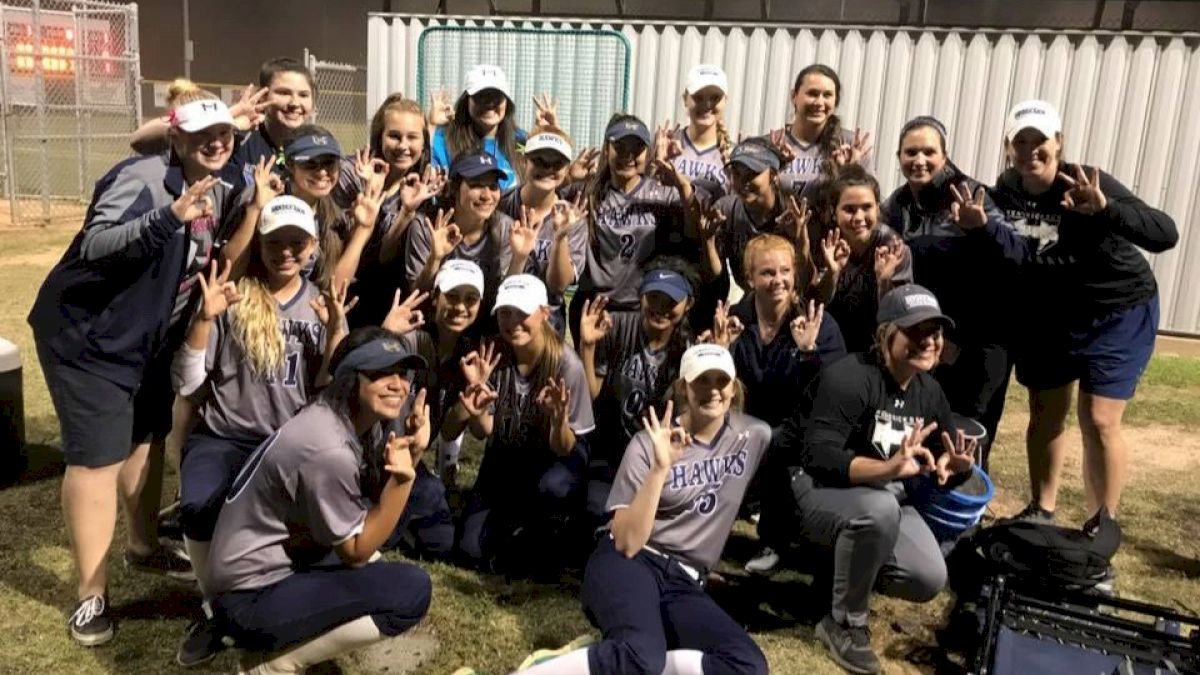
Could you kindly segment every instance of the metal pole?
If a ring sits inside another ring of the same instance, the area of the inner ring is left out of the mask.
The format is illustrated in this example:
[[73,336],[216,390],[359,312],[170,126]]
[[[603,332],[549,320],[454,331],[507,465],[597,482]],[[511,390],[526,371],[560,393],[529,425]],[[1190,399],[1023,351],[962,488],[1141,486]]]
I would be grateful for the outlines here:
[[125,59],[124,63],[128,73],[130,90],[132,91],[133,111],[130,122],[130,132],[134,131],[140,126],[142,111],[142,77],[140,69],[140,49],[138,5],[131,2],[128,6],[128,16]]
[[[0,33],[0,99],[0,121],[3,125],[5,176],[6,197],[9,199],[10,215],[13,225],[20,224],[20,214],[17,197],[18,191],[12,149],[12,134],[13,130],[10,125],[11,108],[9,80],[8,56],[9,46],[7,42],[7,35]],[[4,20],[4,6],[0,5],[0,25],[7,25]]]
[[74,21],[74,55],[73,74],[75,94],[74,108],[76,125],[76,136],[78,180],[77,188],[80,201],[84,201],[87,169],[87,150],[85,146],[85,136],[83,114],[85,96],[83,82],[90,67],[91,62],[87,60],[82,60],[78,57],[84,56],[82,36],[86,19],[81,20],[80,12],[84,11],[78,6],[74,6],[72,10]]
[[[184,77],[190,80],[192,76],[191,71],[192,62],[194,58],[194,47],[190,37],[190,15],[189,0],[182,0],[182,12],[183,44],[184,51],[183,60],[183,67]],[[136,4],[133,11],[136,12]]]
[[43,53],[41,29],[41,0],[32,0],[31,19],[33,31],[35,106],[37,122],[41,144],[41,187],[40,191],[43,219],[48,222],[50,218],[50,194],[49,175],[50,171],[47,140],[47,122],[45,82],[43,66]]

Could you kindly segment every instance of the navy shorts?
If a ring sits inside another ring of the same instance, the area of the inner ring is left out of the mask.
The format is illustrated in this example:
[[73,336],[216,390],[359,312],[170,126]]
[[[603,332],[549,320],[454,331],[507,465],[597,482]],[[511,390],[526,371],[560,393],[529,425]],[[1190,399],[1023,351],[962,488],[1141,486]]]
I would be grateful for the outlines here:
[[1093,395],[1120,400],[1130,400],[1153,352],[1159,316],[1159,302],[1157,295],[1147,302],[1112,312],[1095,320],[1055,331],[1051,334],[1034,330],[1016,360],[1017,381],[1031,390],[1039,391],[1059,388],[1078,380],[1082,391]]
[[162,368],[147,369],[143,385],[136,393],[63,360],[41,344],[37,343],[38,357],[60,426],[62,452],[67,465],[97,468],[120,463],[131,454],[133,446],[157,438],[164,439],[171,426],[171,409],[174,398],[170,387],[169,370]]
[[189,435],[183,448],[180,466],[180,520],[185,535],[191,540],[205,542],[210,541],[221,508],[231,485],[248,458],[262,441],[241,441],[219,438],[205,428],[198,428]]

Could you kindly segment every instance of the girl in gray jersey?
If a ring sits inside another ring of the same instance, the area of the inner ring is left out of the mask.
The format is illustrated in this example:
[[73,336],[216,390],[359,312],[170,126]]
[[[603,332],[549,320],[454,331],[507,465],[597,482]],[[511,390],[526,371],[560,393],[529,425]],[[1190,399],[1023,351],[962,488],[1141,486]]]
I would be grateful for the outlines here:
[[[697,187],[705,191],[711,199],[719,198],[726,190],[728,179],[725,169],[733,145],[723,119],[723,111],[728,101],[727,94],[729,86],[726,74],[718,65],[700,64],[690,69],[682,99],[689,118],[689,125],[677,130],[666,147],[667,155],[680,173],[685,176]],[[661,153],[664,148],[659,147],[655,150]]]
[[521,159],[524,169],[525,181],[501,197],[500,210],[511,219],[507,229],[501,231],[499,240],[505,244],[501,256],[501,266],[504,275],[528,273],[542,278],[547,287],[551,306],[551,318],[557,330],[564,331],[567,326],[562,293],[577,280],[586,263],[587,235],[586,212],[580,194],[572,201],[559,197],[558,191],[566,181],[573,154],[570,140],[565,132],[554,126],[543,126],[534,129],[526,142]]
[[[300,673],[310,666],[407,630],[423,618],[430,604],[431,584],[428,575],[415,564],[373,561],[406,509],[417,466],[430,437],[429,415],[423,390],[410,399],[412,375],[426,364],[390,332],[378,327],[358,329],[348,336],[331,358],[332,380],[316,401],[299,412],[253,452],[231,487],[214,530],[210,582],[216,619],[244,651],[240,673]],[[386,476],[378,500],[369,506],[362,488],[365,466]],[[402,418],[406,407],[411,409],[400,432],[385,433],[384,424]]]
[[[448,210],[439,209],[436,217],[431,220],[421,216],[409,227],[403,262],[404,278],[409,288],[426,292],[432,289],[443,260],[460,259],[475,262],[483,271],[485,280],[492,289],[501,276],[501,247],[500,232],[511,228],[511,220],[497,209],[500,198],[500,182],[506,174],[497,164],[495,158],[486,154],[466,154],[456,157],[451,169],[446,199],[454,205]],[[491,297],[484,297],[484,309],[489,311],[493,303]]]
[[[470,415],[468,422],[473,435],[488,440],[460,535],[460,548],[472,561],[489,563],[510,573],[528,575],[561,570],[573,551],[571,544],[585,541],[590,530],[579,521],[583,514],[583,481],[588,459],[586,437],[595,427],[587,381],[579,359],[550,324],[545,285],[533,275],[521,274],[505,278],[497,292],[496,311],[504,353],[489,382],[474,384],[460,398]],[[558,541],[557,556],[547,556],[541,547],[547,541]],[[458,428],[443,429],[443,436],[454,436]]]
[[835,111],[840,99],[841,84],[835,70],[822,64],[813,64],[801,70],[796,77],[792,92],[794,119],[789,127],[771,132],[770,138],[789,160],[781,173],[784,187],[795,196],[804,193],[806,187],[823,177],[829,177],[835,173],[837,168],[850,164],[860,164],[869,171],[874,171],[874,162],[868,135],[856,129],[853,133],[843,128]]
[[608,534],[602,537],[587,565],[581,590],[584,613],[603,633],[602,642],[525,669],[529,675],[615,675],[627,673],[724,673],[757,674],[769,672],[766,658],[744,629],[713,601],[703,588],[707,573],[717,564],[750,479],[770,442],[770,429],[765,423],[740,413],[741,391],[730,352],[716,344],[701,344],[686,350],[675,385],[675,404],[669,403],[661,417],[649,410],[641,430],[627,448],[607,505],[613,514]]
[[698,274],[680,258],[664,257],[651,260],[640,284],[640,312],[609,313],[606,309],[607,301],[604,295],[585,306],[579,333],[579,351],[594,402],[597,425],[590,458],[588,490],[588,511],[594,516],[606,520],[608,496],[625,448],[640,429],[646,411],[660,408],[669,396],[670,388],[677,377],[679,360],[691,342],[692,334],[688,314],[693,304],[693,290],[698,283]]
[[[602,293],[609,297],[609,311],[636,311],[638,304],[638,283],[641,277],[641,266],[656,253],[684,252],[685,219],[691,219],[691,209],[685,207],[693,196],[691,183],[670,162],[663,160],[654,161],[650,154],[652,142],[649,130],[638,118],[630,115],[615,115],[606,129],[599,170],[585,188],[589,217],[587,267],[579,282],[579,290],[570,308],[570,322],[573,335],[577,335],[583,299],[588,299]],[[647,175],[652,165],[658,177]]]
[[[317,231],[312,210],[298,198],[286,196],[273,199],[263,211],[246,276],[235,283],[229,280],[230,267],[218,275],[215,262],[206,280],[202,277],[203,304],[192,322],[187,341],[177,354],[171,371],[177,393],[187,397],[203,389],[206,395],[197,413],[200,422],[188,437],[182,452],[180,515],[187,549],[207,606],[208,549],[217,515],[233,478],[253,449],[300,409],[327,376],[326,358],[344,337],[345,291],[322,294],[301,272],[317,248]],[[184,667],[205,661],[222,648],[211,621],[193,623],[176,657]]]

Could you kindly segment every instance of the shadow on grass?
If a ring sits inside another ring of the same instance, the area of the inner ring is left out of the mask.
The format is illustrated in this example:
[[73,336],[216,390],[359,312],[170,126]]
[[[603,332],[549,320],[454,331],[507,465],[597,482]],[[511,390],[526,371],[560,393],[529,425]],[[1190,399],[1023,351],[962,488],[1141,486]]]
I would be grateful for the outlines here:
[[1176,571],[1191,579],[1200,579],[1200,560],[1183,556],[1177,552],[1166,548],[1159,544],[1139,536],[1132,536],[1126,535],[1124,539],[1126,547],[1132,549],[1149,564],[1157,568],[1163,568]]
[[0,483],[0,487],[7,488],[30,484],[49,479],[57,479],[61,477],[65,467],[61,450],[57,447],[43,444],[33,443],[24,446],[15,456],[3,459],[6,463]]

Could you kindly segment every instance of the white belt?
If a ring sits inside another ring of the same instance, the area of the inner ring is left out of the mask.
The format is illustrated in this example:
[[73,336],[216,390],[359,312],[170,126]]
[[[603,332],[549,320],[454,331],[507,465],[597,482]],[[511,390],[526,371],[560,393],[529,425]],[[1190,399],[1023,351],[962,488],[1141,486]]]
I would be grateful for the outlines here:
[[648,545],[644,545],[643,549],[653,554],[672,562],[676,563],[693,581],[700,582],[702,578],[701,573],[695,568],[685,563],[677,557],[669,555],[659,551]]

